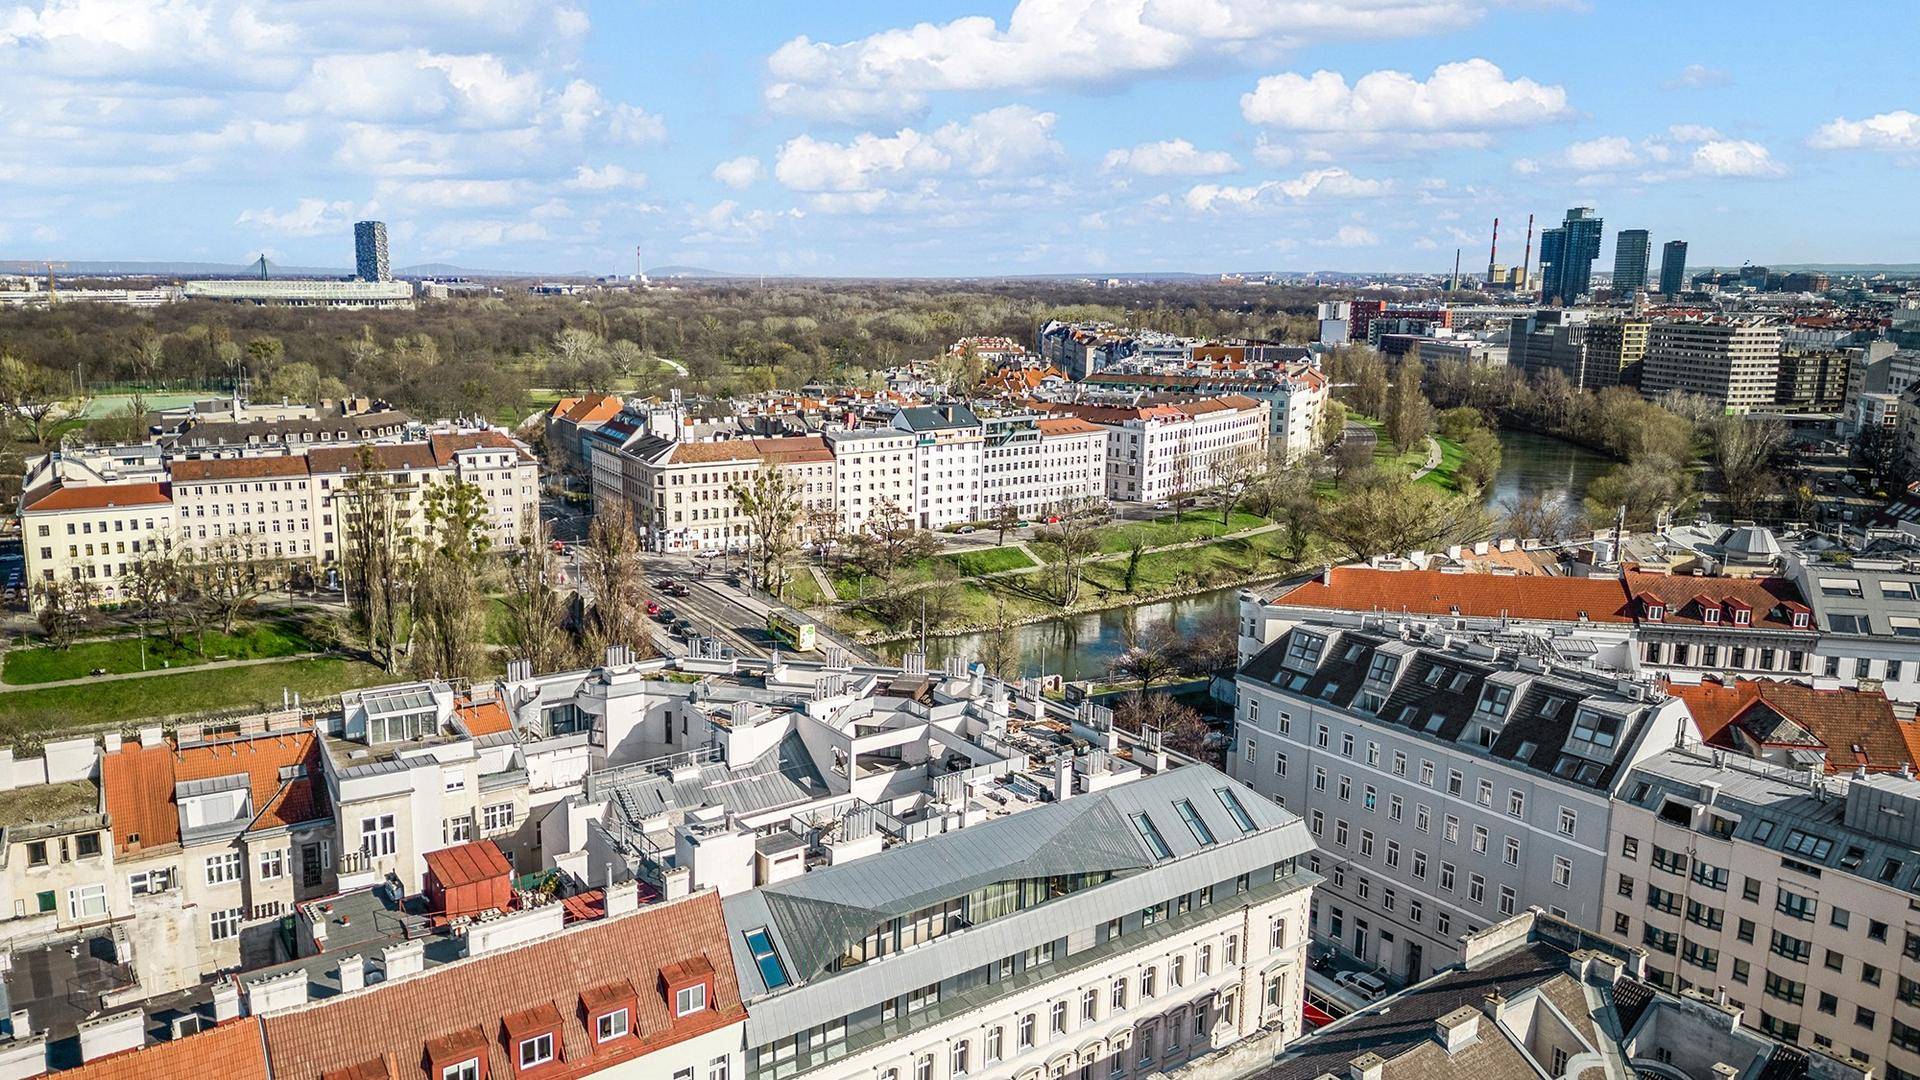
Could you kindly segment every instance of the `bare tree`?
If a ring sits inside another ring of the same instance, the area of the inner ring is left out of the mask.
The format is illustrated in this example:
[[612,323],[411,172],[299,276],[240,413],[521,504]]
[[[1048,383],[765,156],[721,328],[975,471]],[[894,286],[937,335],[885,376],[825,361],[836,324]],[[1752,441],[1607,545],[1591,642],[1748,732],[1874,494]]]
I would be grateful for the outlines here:
[[397,499],[392,478],[380,470],[373,447],[362,446],[353,469],[332,499],[341,525],[343,585],[351,614],[363,631],[368,657],[390,672],[398,669],[402,616],[409,605],[413,574],[406,536],[407,525]]
[[1320,529],[1351,558],[1360,559],[1374,555],[1436,549],[1454,543],[1476,542],[1490,535],[1489,517],[1473,499],[1449,494],[1391,470],[1369,469],[1357,476],[1336,511],[1324,516]]
[[1109,674],[1117,678],[1137,682],[1139,692],[1143,694],[1150,692],[1154,684],[1173,677],[1181,670],[1179,654],[1183,642],[1173,624],[1162,622],[1144,631],[1133,629],[1128,632],[1127,647],[1109,663]]
[[1007,532],[1019,524],[1021,517],[1018,507],[1014,502],[1004,500],[994,507],[989,522],[997,531],[996,545],[1004,546]]
[[282,556],[268,554],[268,542],[261,536],[249,532],[228,535],[197,546],[184,564],[189,588],[217,617],[223,633],[231,634],[238,618],[259,596],[284,582],[288,564]]
[[415,669],[445,679],[479,674],[487,658],[484,637],[486,613],[480,587],[491,543],[486,524],[487,503],[477,485],[457,479],[432,486],[426,494],[425,509],[428,539],[419,552],[412,601],[415,644],[408,650]]
[[1774,494],[1778,486],[1778,479],[1773,470],[1774,458],[1787,443],[1788,429],[1784,421],[1773,419],[1755,419],[1742,416],[1720,416],[1711,421],[1706,428],[1716,463],[1726,485],[1729,508],[1736,517],[1750,517],[1762,501]]
[[746,480],[733,483],[728,490],[751,527],[755,584],[779,597],[784,588],[784,574],[775,575],[797,548],[796,528],[803,512],[797,495],[797,484],[790,473],[769,463],[764,464]]
[[983,637],[979,661],[990,676],[1009,681],[1020,676],[1022,662],[1018,630],[1009,617],[1003,601],[997,608],[995,620]]
[[585,618],[585,645],[591,656],[602,655],[608,645],[626,645],[638,656],[652,655],[651,639],[645,625],[646,584],[634,531],[626,520],[601,514],[593,520],[586,542],[578,548],[582,584],[593,600]]
[[169,643],[176,644],[180,602],[186,583],[181,562],[170,541],[160,541],[151,547],[125,576],[125,589],[138,611],[142,622],[142,636],[146,635],[152,622],[158,619],[164,622]]
[[1051,566],[1054,599],[1063,607],[1070,607],[1078,601],[1084,581],[1082,569],[1087,559],[1099,550],[1098,524],[1100,519],[1093,507],[1069,500],[1062,503],[1057,514],[1059,521],[1046,532],[1045,538],[1058,549],[1060,556]]
[[1137,691],[1126,696],[1114,711],[1114,723],[1123,730],[1138,733],[1151,729],[1161,732],[1167,747],[1198,758],[1206,753],[1206,742],[1210,729],[1196,710],[1181,703],[1168,694]]
[[937,540],[914,525],[909,513],[890,499],[880,499],[876,504],[865,526],[856,538],[856,558],[867,571],[881,577],[890,577],[900,565],[928,556],[937,546]]
[[507,557],[505,605],[507,637],[516,657],[530,662],[535,672],[559,671],[573,659],[573,642],[563,626],[566,615],[566,599],[560,588],[562,572],[560,562],[551,549],[550,530],[530,509],[523,517],[518,550]]
[[55,648],[67,648],[96,615],[93,603],[97,592],[91,582],[80,580],[61,581],[56,580],[37,585],[35,592],[38,602],[36,619],[48,641]]
[[1264,475],[1267,462],[1265,453],[1258,446],[1244,445],[1217,451],[1209,460],[1207,465],[1208,481],[1221,498],[1222,528],[1229,526],[1233,512],[1247,493]]
[[1526,493],[1502,503],[1503,517],[1500,534],[1518,539],[1538,539],[1552,544],[1571,539],[1579,532],[1583,515],[1564,500],[1550,500],[1536,493]]

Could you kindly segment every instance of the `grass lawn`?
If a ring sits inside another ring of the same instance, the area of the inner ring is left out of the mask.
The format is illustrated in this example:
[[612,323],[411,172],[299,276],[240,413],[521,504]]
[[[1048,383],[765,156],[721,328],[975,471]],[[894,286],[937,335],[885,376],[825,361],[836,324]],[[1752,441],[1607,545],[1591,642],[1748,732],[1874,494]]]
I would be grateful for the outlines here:
[[[146,670],[187,667],[218,659],[248,659],[289,656],[317,649],[297,622],[273,622],[241,627],[232,635],[209,631],[200,648],[196,648],[196,635],[183,634],[180,645],[171,644],[163,635],[149,635],[146,650]],[[1,679],[10,684],[23,685],[85,677],[98,668],[114,674],[142,671],[140,641],[136,638],[79,642],[63,650],[45,646],[13,650],[6,655]]]
[[1216,537],[1266,524],[1268,519],[1244,510],[1235,510],[1226,525],[1222,526],[1218,509],[1199,507],[1184,512],[1178,521],[1171,515],[1147,521],[1110,526],[1101,530],[1099,550],[1104,553],[1119,553],[1128,551],[1134,536],[1144,536],[1150,548]]
[[783,598],[786,602],[799,607],[811,607],[826,603],[829,599],[823,595],[813,573],[806,566],[790,568]]
[[1458,442],[1435,435],[1435,441],[1439,445],[1442,454],[1440,463],[1435,470],[1422,477],[1420,482],[1434,486],[1450,492],[1458,490],[1457,473],[1464,460],[1464,449]]
[[[1284,536],[1279,531],[1251,537],[1222,541],[1204,546],[1142,555],[1136,576],[1135,593],[1146,594],[1223,584],[1253,572],[1273,573],[1283,569]],[[1095,591],[1124,596],[1126,560],[1112,560],[1087,564],[1082,575]]]
[[178,673],[0,694],[0,742],[31,733],[47,733],[99,724],[239,709],[279,707],[283,689],[299,693],[308,700],[319,699],[350,689],[392,682],[401,678],[362,661],[322,658],[208,671]]
[[1032,567],[1035,563],[1020,549],[1012,547],[998,547],[943,555],[935,557],[950,564],[963,576],[973,576]]

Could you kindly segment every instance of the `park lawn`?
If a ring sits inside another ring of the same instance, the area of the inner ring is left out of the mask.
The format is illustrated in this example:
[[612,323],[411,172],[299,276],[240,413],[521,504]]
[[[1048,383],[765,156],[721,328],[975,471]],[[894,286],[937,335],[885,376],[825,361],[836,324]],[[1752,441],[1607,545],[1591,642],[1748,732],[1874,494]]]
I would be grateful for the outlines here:
[[279,708],[284,690],[298,693],[310,703],[352,689],[397,681],[401,678],[365,662],[332,658],[317,658],[203,671],[191,671],[40,689],[0,693],[0,744],[27,734],[50,733],[126,721],[177,716],[214,711]]
[[1421,478],[1420,482],[1451,492],[1459,491],[1458,472],[1464,460],[1464,449],[1457,441],[1435,435],[1434,439],[1441,449],[1442,454],[1440,464],[1431,472]]
[[[232,635],[211,631],[196,648],[199,635],[184,633],[178,646],[168,641],[164,635],[148,635],[146,650],[146,670],[188,667],[219,659],[251,659],[290,656],[319,649],[297,622],[281,621],[242,626]],[[133,637],[79,642],[63,650],[47,646],[11,650],[6,656],[0,680],[16,686],[87,677],[97,668],[115,674],[142,671],[140,640]]]
[[822,593],[814,575],[807,566],[789,568],[783,599],[789,603],[801,607],[817,606],[828,602],[828,598]]
[[[1250,573],[1279,573],[1291,564],[1283,556],[1284,536],[1277,531],[1195,547],[1142,555],[1137,571],[1134,595],[1147,595],[1226,584]],[[1083,569],[1083,577],[1091,587],[1108,594],[1124,597],[1126,559],[1088,563]]]
[[1108,526],[1100,531],[1099,550],[1105,554],[1128,552],[1134,537],[1144,537],[1148,547],[1160,547],[1215,537],[1267,524],[1267,519],[1245,510],[1235,510],[1223,526],[1217,509],[1197,507],[1184,512],[1177,521],[1173,514],[1146,521]]
[[1030,568],[1036,564],[1022,550],[1012,547],[997,547],[935,556],[940,560],[950,564],[964,577],[969,577],[1005,571]]

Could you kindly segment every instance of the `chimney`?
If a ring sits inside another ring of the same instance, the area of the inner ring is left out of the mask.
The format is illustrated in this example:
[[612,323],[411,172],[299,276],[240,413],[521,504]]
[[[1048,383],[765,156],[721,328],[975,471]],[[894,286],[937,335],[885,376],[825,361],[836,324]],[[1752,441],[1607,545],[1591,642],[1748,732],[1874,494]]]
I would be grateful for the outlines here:
[[24,1038],[31,1033],[31,1026],[30,1013],[28,1009],[22,1008],[13,1010],[10,1015],[10,1034],[15,1039]]
[[1349,1080],[1381,1080],[1385,1059],[1375,1052],[1368,1052],[1349,1061]]
[[1725,1062],[1716,1062],[1710,1069],[1715,1080],[1735,1080],[1743,1071]]
[[79,1022],[78,1033],[82,1062],[90,1062],[109,1055],[141,1047],[145,1040],[145,1015],[140,1009],[136,1008]]
[[1480,1013],[1469,1006],[1463,1006],[1440,1017],[1435,1023],[1435,1037],[1450,1056],[1477,1040],[1480,1021]]
[[231,979],[218,982],[212,989],[213,1018],[216,1024],[238,1018],[241,1014],[240,989]]
[[1073,794],[1073,761],[1071,755],[1062,753],[1056,763],[1053,787],[1053,795],[1056,800],[1065,800]]
[[605,917],[609,919],[637,911],[639,907],[638,886],[636,882],[629,881],[622,883],[608,885],[605,891]]
[[363,956],[358,953],[341,957],[338,966],[338,979],[342,993],[349,993],[365,988],[365,961]]
[[1483,1007],[1486,1015],[1497,1021],[1501,1010],[1504,1006],[1506,1000],[1501,991],[1496,988],[1485,996],[1483,1000]]
[[303,968],[280,974],[244,982],[247,1010],[250,1014],[259,1016],[307,1003],[309,995],[307,973]]
[[420,973],[424,967],[423,943],[417,940],[387,946],[382,953],[382,963],[384,980],[391,981],[402,977]]

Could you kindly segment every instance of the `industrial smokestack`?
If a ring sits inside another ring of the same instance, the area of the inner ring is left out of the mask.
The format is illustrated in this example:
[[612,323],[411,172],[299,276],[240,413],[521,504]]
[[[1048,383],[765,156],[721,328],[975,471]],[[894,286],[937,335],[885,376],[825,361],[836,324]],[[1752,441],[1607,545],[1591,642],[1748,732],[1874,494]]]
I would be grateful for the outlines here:
[[1531,271],[1531,241],[1533,230],[1533,221],[1534,215],[1530,213],[1527,228],[1525,251],[1521,268],[1520,288],[1524,290],[1530,287]]
[[1449,287],[1449,291],[1457,291],[1460,283],[1459,270],[1461,258],[1461,249],[1456,248],[1456,260],[1453,273]]
[[1499,220],[1496,216],[1493,222],[1492,239],[1490,246],[1489,261],[1487,269],[1487,283],[1490,288],[1495,284]]

